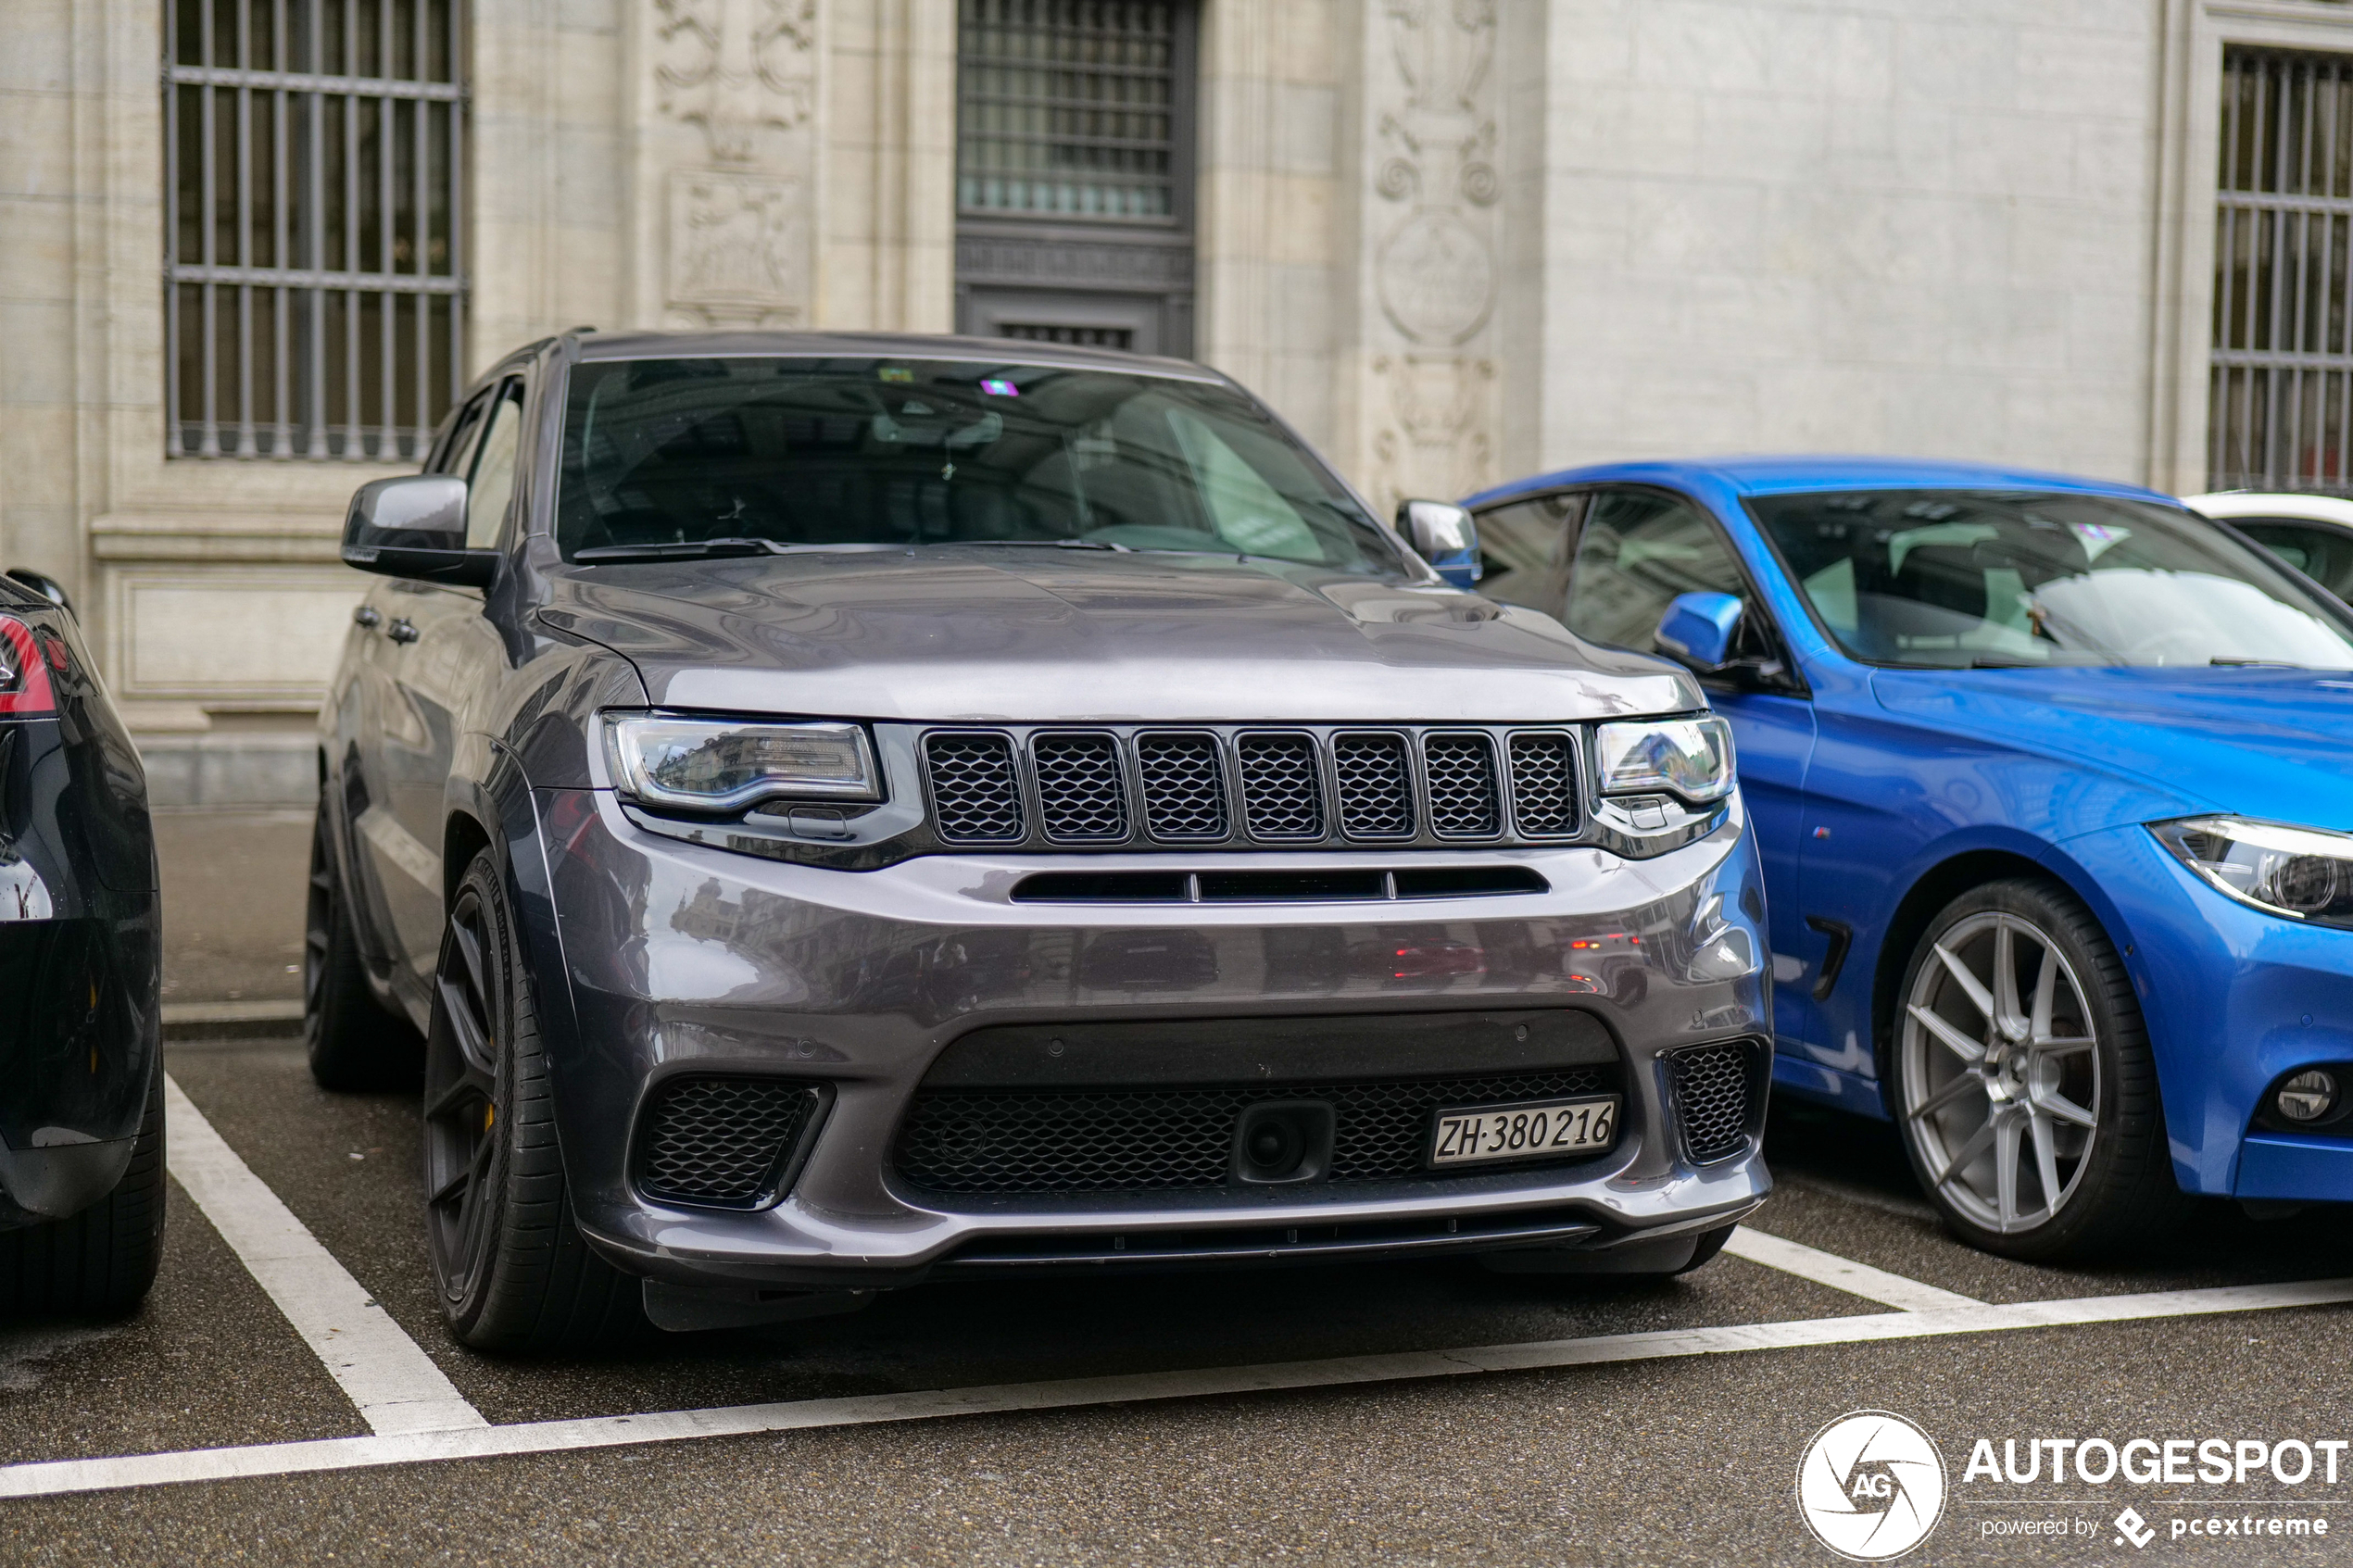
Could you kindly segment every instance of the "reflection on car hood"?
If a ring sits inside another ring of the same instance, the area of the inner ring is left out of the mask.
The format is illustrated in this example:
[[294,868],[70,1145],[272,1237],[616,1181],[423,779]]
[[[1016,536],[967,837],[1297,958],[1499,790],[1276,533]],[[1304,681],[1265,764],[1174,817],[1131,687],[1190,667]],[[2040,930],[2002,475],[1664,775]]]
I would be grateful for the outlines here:
[[635,662],[654,703],[673,708],[942,721],[1554,721],[1697,709],[1705,700],[1687,674],[1662,661],[1582,644],[1549,617],[1449,590],[1412,587],[1280,563],[1216,557],[1127,555],[1048,548],[933,548],[581,568],[557,576],[539,617],[552,627],[609,646]]
[[2353,673],[2270,668],[2083,668],[1950,671],[1874,671],[1871,684],[1882,707],[1976,736],[2119,775],[2180,798],[2183,812],[2209,809],[2353,832]]

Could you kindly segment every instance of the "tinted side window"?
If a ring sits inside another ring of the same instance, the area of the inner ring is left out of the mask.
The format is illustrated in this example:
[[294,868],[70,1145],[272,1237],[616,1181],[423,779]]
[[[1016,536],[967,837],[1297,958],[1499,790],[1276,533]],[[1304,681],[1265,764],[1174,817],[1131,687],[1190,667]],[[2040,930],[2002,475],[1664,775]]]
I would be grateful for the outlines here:
[[522,393],[520,383],[510,382],[498,392],[474,461],[468,501],[467,547],[490,548],[497,544],[513,488],[522,420]]
[[1580,493],[1539,496],[1486,510],[1478,515],[1484,575],[1477,586],[1478,594],[1499,602],[1526,607],[1556,616],[1562,613],[1567,584],[1567,567],[1577,521],[1588,498]]
[[1710,520],[1692,504],[1651,492],[1616,491],[1595,495],[1578,542],[1565,623],[1586,640],[1654,653],[1655,628],[1670,602],[1683,592],[1718,592],[1747,597],[1746,584],[1736,560]]
[[2233,526],[2342,599],[2353,594],[2353,534],[2297,521],[2247,519],[2233,521]]
[[472,460],[473,444],[480,433],[481,417],[495,393],[494,389],[472,399],[453,416],[450,430],[439,443],[426,470],[434,473],[464,476]]

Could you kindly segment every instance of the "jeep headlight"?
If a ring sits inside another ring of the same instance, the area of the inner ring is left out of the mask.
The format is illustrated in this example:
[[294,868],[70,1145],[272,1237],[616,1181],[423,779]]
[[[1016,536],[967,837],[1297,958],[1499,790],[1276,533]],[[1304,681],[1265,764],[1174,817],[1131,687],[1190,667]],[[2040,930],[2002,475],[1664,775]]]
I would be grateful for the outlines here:
[[730,812],[764,798],[876,800],[879,797],[872,750],[862,726],[842,722],[762,722],[668,716],[606,714],[607,752],[622,792],[646,804],[675,809]]
[[1730,794],[1735,783],[1733,745],[1729,724],[1718,717],[1609,722],[1595,729],[1600,794],[1607,796],[1666,790],[1694,803],[1712,801]]
[[2276,915],[2319,924],[2353,928],[2353,834],[2221,816],[2209,816],[2150,823],[2156,836],[2198,875],[2230,897]]

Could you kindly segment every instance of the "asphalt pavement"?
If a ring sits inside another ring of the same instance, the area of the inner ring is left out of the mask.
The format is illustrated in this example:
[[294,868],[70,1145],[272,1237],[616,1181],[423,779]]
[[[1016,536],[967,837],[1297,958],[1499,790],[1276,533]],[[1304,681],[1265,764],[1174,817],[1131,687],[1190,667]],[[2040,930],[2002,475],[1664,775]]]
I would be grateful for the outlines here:
[[[2103,1269],[2032,1268],[1971,1252],[1942,1234],[1883,1127],[1784,1105],[1768,1144],[1780,1186],[1736,1255],[1666,1285],[1495,1276],[1460,1261],[921,1286],[843,1319],[645,1342],[599,1356],[530,1362],[458,1348],[439,1328],[422,1248],[416,1107],[408,1096],[330,1096],[309,1084],[296,1042],[283,1036],[174,1042],[167,1064],[193,1107],[292,1217],[488,1425],[447,1437],[373,1437],[333,1363],[264,1286],[248,1212],[210,1219],[175,1185],[163,1279],[141,1313],[120,1324],[0,1323],[0,1563],[166,1562],[827,1563],[1685,1563],[1838,1562],[1809,1535],[1793,1489],[1801,1455],[1826,1423],[1859,1408],[1895,1411],[1933,1438],[1945,1479],[1935,1528],[1906,1562],[2035,1562],[2183,1556],[2251,1563],[2353,1561],[2353,1459],[2290,1484],[2259,1464],[2246,1481],[2010,1483],[1973,1463],[1981,1438],[2022,1465],[2035,1439],[2222,1441],[2280,1447],[2353,1437],[2347,1374],[2353,1228],[2333,1210],[2259,1223],[2216,1203],[2145,1256]],[[303,822],[227,817],[174,822],[166,838],[166,879],[198,864],[168,910],[167,944],[183,984],[262,997],[289,935],[296,947]],[[2203,1535],[2221,1509],[2256,1534]],[[158,1457],[77,1469],[52,1461]]]

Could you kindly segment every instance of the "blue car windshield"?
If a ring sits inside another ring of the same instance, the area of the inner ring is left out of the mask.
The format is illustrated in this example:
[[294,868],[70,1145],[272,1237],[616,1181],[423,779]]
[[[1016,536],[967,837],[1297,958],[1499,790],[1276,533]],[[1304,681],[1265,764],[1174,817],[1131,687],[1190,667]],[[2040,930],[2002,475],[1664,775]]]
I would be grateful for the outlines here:
[[2353,669],[2353,622],[2343,609],[2208,522],[2182,510],[2126,499],[2050,492],[1986,492],[1906,489],[1758,496],[1748,503],[1820,621],[1846,654],[1870,663],[1934,668],[2068,665],[2173,666],[2280,664],[2333,670]]
[[1257,557],[1366,575],[1403,577],[1405,559],[1342,484],[1252,400],[1214,382],[1012,362],[700,357],[584,362],[571,373],[557,520],[557,540],[566,559],[623,560],[649,548],[735,540],[813,547],[1068,544],[1103,548]]

